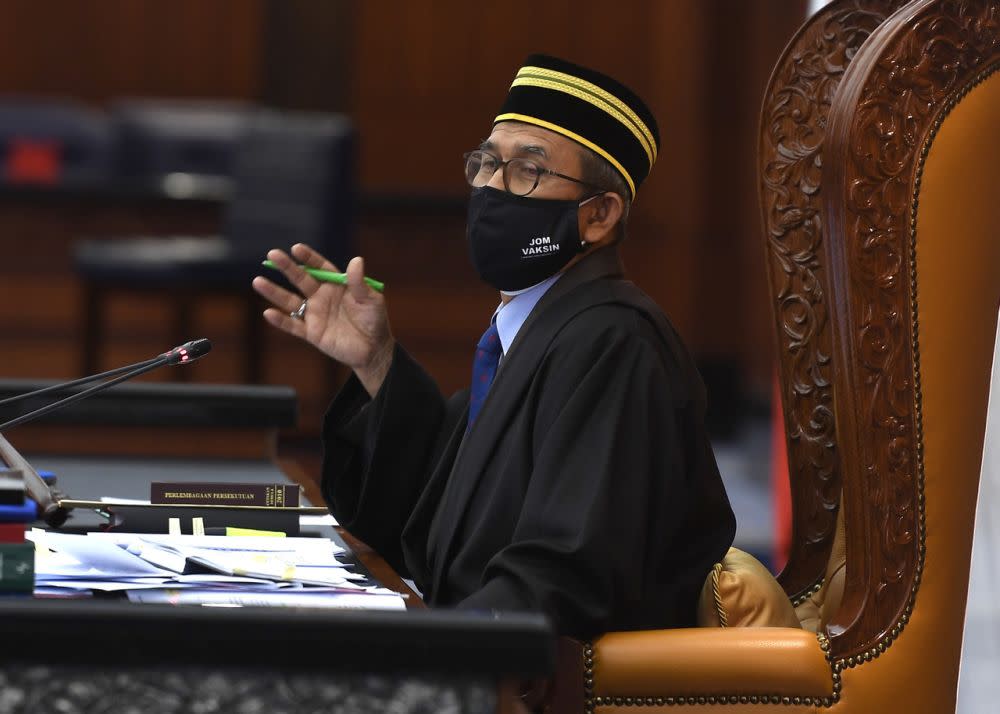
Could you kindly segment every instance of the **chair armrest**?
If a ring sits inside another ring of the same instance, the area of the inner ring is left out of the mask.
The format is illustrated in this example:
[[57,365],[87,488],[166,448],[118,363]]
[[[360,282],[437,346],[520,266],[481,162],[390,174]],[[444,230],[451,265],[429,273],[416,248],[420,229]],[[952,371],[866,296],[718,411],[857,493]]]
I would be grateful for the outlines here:
[[696,628],[607,633],[592,643],[593,698],[608,699],[649,697],[664,698],[712,697],[727,701],[735,697],[752,696],[771,701],[776,697],[820,700],[833,697],[834,689],[832,668],[816,634],[799,628]]

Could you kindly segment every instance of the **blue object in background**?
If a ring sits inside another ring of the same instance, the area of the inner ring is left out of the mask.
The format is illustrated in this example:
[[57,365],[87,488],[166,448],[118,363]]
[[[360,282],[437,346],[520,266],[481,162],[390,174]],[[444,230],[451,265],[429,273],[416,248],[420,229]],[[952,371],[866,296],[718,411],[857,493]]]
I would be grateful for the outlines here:
[[24,503],[20,505],[0,505],[0,522],[30,522],[36,520],[38,516],[38,512],[37,503],[33,500],[26,497]]
[[[0,505],[0,522],[31,522],[39,518],[37,503],[32,499],[26,496],[23,504],[17,505]],[[38,471],[37,473],[43,480],[50,487],[56,483],[56,476],[54,472],[48,471]]]

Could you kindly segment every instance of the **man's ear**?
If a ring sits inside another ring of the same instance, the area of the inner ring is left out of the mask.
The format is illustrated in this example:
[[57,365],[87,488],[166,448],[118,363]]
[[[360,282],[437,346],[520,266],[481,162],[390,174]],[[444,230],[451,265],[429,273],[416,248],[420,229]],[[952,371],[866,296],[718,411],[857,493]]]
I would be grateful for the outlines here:
[[624,202],[621,196],[611,191],[607,191],[582,204],[578,212],[580,238],[591,246],[611,243],[615,235],[614,229],[622,217],[624,210]]

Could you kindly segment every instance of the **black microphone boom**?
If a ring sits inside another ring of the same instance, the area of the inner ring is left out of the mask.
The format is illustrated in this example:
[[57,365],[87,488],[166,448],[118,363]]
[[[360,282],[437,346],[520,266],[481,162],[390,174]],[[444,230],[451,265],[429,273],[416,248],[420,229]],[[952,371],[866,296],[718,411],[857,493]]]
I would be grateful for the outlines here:
[[[0,402],[6,404],[25,398],[62,390],[107,377],[114,377],[92,387],[0,424],[0,431],[28,422],[101,391],[164,365],[187,364],[200,358],[211,350],[211,343],[207,338],[191,341],[149,360],[88,377],[49,387]],[[65,521],[67,511],[55,502],[48,486],[26,460],[0,434],[0,458],[10,466],[21,469],[29,495],[38,503],[40,514],[50,526],[57,527]]]
[[9,397],[0,401],[0,407],[55,392],[60,392],[99,380],[113,377],[150,364],[161,358],[162,356],[137,363],[67,382],[53,385],[29,392]]
[[[187,363],[204,356],[211,348],[211,342],[205,338],[185,343],[151,359],[70,381],[53,385],[0,400],[0,407],[52,393],[58,393],[99,380],[112,378],[153,364],[165,364],[169,365]],[[169,358],[165,363],[162,358]]]
[[[30,412],[0,424],[0,431],[28,422],[118,384],[165,365],[187,364],[207,354],[211,348],[211,342],[204,338],[186,343],[167,352],[151,360],[138,364],[114,378]],[[80,383],[81,379],[69,384]],[[47,388],[52,392],[56,388]]]

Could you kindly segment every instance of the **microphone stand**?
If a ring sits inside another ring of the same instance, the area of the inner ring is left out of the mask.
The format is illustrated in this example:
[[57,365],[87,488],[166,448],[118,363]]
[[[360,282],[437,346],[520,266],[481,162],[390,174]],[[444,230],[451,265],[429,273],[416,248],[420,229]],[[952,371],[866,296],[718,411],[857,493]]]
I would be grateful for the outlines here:
[[11,467],[22,471],[26,492],[38,505],[39,516],[51,527],[58,527],[62,525],[68,516],[68,510],[59,505],[55,500],[49,487],[38,473],[22,455],[0,433],[0,457]]

